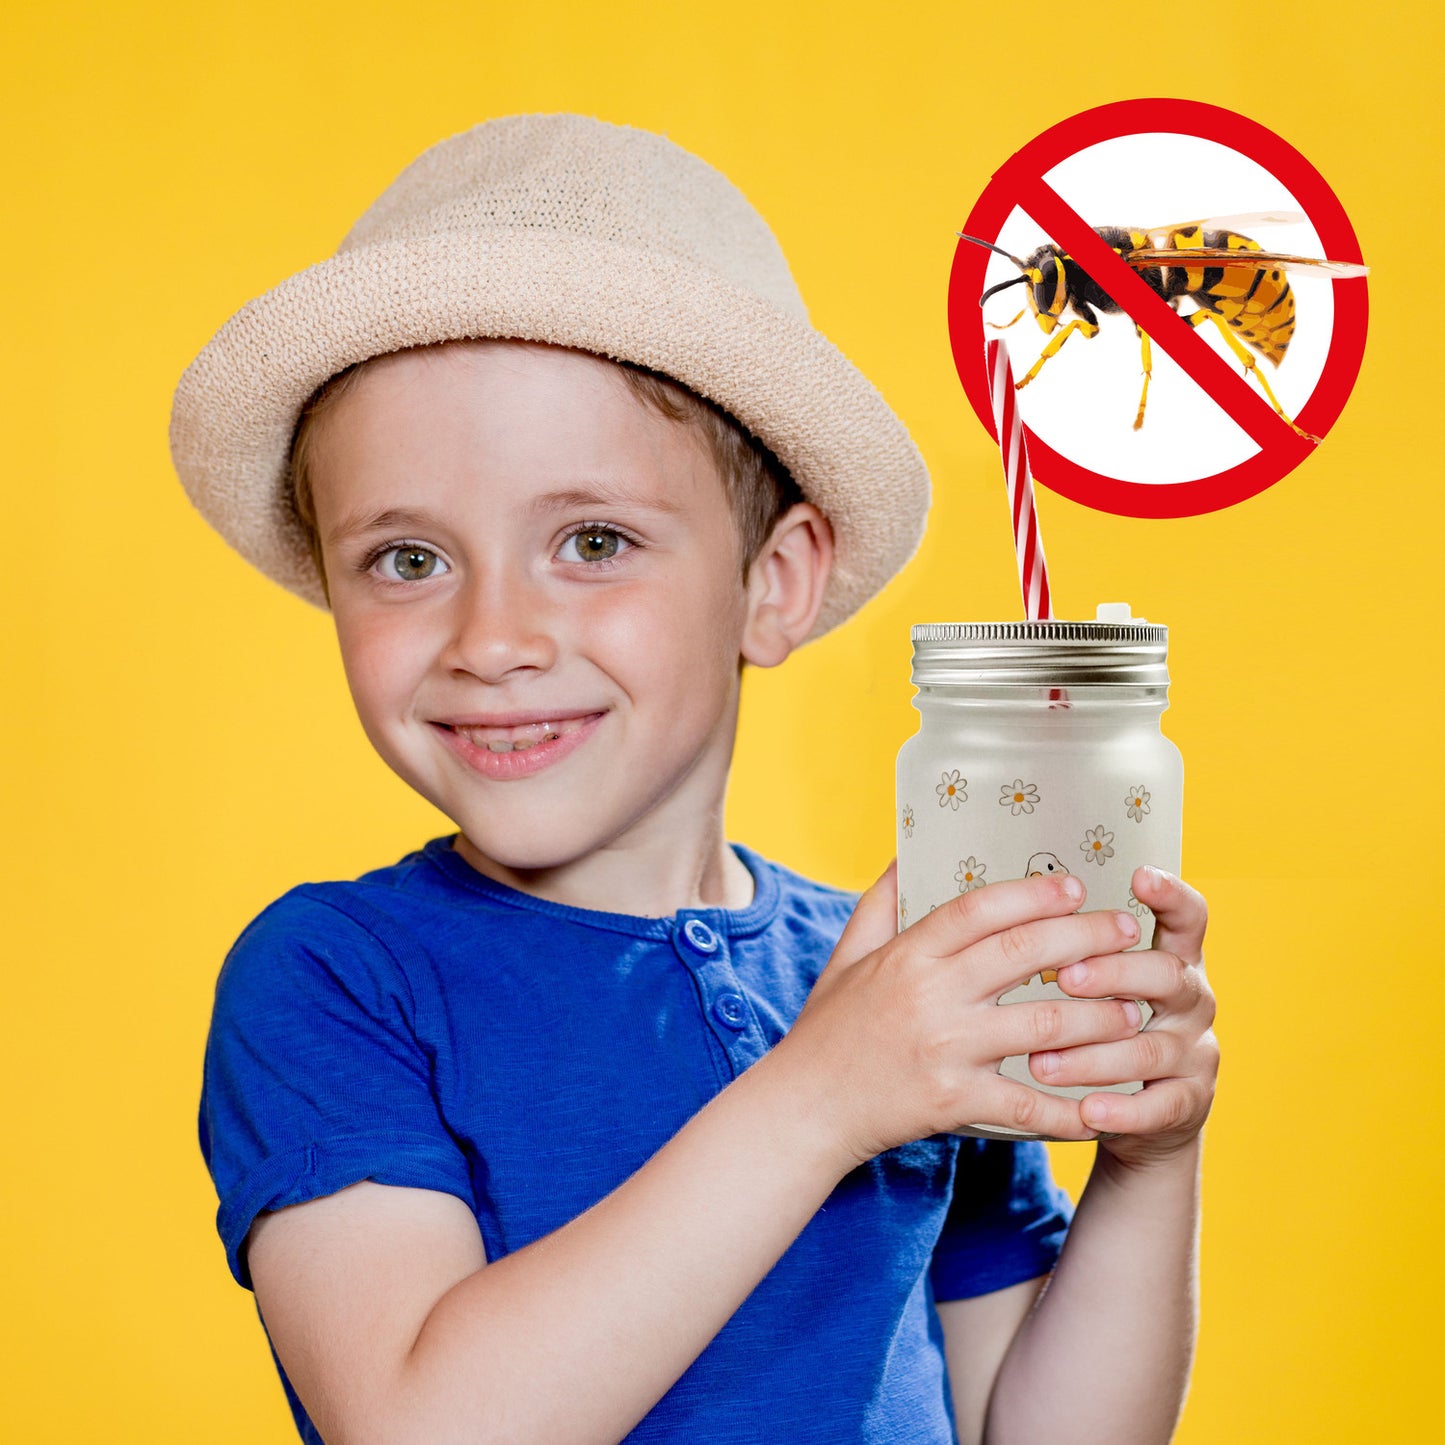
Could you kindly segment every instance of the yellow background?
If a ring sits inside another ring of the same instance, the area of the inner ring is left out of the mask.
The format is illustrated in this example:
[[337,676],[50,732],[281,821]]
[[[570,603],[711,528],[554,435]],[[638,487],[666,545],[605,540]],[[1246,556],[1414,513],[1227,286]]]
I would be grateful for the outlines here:
[[[919,619],[1018,615],[998,456],[956,385],[943,313],[953,234],[997,163],[1048,124],[1111,99],[1173,94],[1246,112],[1305,152],[1335,188],[1373,265],[1371,339],[1354,397],[1324,447],[1274,490],[1221,514],[1164,523],[1115,519],[1042,494],[1041,521],[1063,616],[1117,595],[1172,627],[1173,707],[1165,722],[1188,762],[1186,870],[1212,900],[1210,954],[1225,1062],[1208,1144],[1201,1347],[1182,1442],[1352,1442],[1414,1439],[1436,1415],[1438,1255],[1440,736],[1438,334],[1441,138],[1435,60],[1445,36],[1437,10],[1218,2],[1205,13],[1099,18],[1085,7],[910,5],[899,19],[857,21],[840,5],[295,4],[236,6],[14,4],[4,23],[6,321],[0,351],[7,433],[4,1097],[8,1121],[4,1436],[17,1441],[283,1441],[294,1438],[251,1300],[227,1276],[193,1124],[211,989],[224,951],[248,918],[291,884],[386,863],[446,827],[372,758],[351,713],[326,619],[250,571],[192,514],[170,472],[165,437],[171,387],[186,363],[237,305],[326,253],[400,167],[433,141],[497,113],[568,108],[663,131],[731,175],[776,228],[818,324],[875,380],[910,425],[934,471],[937,503],[925,549],[903,579],[846,629],[750,684],[729,811],[732,833],[798,868],[854,886],[872,879],[892,851],[892,757],[911,728],[907,627]],[[1056,1150],[1061,1177],[1078,1186],[1086,1151]]]

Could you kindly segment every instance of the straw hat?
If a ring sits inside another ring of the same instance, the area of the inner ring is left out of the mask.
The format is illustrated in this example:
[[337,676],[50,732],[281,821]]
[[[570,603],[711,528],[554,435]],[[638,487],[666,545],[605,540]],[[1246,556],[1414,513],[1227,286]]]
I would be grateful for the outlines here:
[[195,506],[232,546],[269,576],[312,603],[327,605],[306,542],[288,502],[288,457],[300,409],[320,384],[355,362],[400,349],[461,338],[512,337],[580,349],[662,371],[723,407],[769,447],[833,525],[838,557],[814,637],[843,621],[904,565],[920,541],[929,497],[927,470],[907,431],[870,383],[811,324],[775,238],[742,194],[716,170],[660,136],[575,115],[535,115],[497,119],[435,145],[407,168],[361,218],[332,257],[297,274],[237,312],[185,371],[175,395],[170,434],[173,463]]

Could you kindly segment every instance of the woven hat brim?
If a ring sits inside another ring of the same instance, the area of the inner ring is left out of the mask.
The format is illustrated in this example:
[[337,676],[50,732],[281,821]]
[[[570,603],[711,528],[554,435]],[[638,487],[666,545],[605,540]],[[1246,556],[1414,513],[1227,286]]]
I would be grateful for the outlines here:
[[688,258],[589,238],[499,228],[490,231],[450,233],[346,251],[301,272],[243,308],[215,336],[184,374],[175,395],[170,432],[173,460],[183,484],[200,513],[251,563],[293,592],[323,608],[326,603],[305,539],[286,499],[289,451],[301,406],[325,380],[360,360],[406,348],[465,338],[515,338],[575,348],[663,371],[727,410],[770,447],[833,526],[836,564],[813,638],[840,624],[902,568],[920,543],[930,495],[926,466],[903,425],[873,386],[813,327]]

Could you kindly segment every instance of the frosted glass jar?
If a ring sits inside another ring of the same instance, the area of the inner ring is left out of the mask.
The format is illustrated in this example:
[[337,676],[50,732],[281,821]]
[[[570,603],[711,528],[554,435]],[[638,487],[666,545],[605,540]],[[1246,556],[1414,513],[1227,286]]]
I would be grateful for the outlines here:
[[[1105,604],[1098,621],[929,624],[912,628],[919,728],[898,756],[898,873],[900,929],[962,892],[1036,874],[1072,873],[1084,879],[1087,909],[1128,909],[1141,921],[1141,947],[1150,946],[1153,917],[1130,889],[1133,870],[1147,863],[1177,874],[1180,868],[1183,768],[1179,751],[1159,730],[1168,692],[1167,628],[1131,618],[1125,605]],[[999,1003],[1068,998],[1048,972],[1004,994]],[[1000,1073],[1046,1092],[1077,1098],[1096,1090],[1045,1086],[1032,1079],[1025,1056],[1004,1060]],[[988,1136],[1031,1137],[1001,1127],[964,1131]],[[1138,1081],[1114,1086],[1121,1093],[1140,1089]]]

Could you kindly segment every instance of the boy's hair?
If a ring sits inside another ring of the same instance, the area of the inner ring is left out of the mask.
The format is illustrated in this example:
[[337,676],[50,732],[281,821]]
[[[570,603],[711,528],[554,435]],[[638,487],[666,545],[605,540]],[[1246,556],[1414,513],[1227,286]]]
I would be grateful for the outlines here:
[[[612,362],[635,398],[668,420],[696,428],[705,441],[724,484],[740,537],[743,579],[780,516],[805,498],[778,457],[725,410],[665,374],[621,360]],[[312,439],[316,422],[351,389],[375,357],[346,368],[321,385],[302,408],[290,450],[289,491],[290,506],[305,535],[321,585],[329,597],[310,477]],[[432,349],[461,344],[449,342]]]

